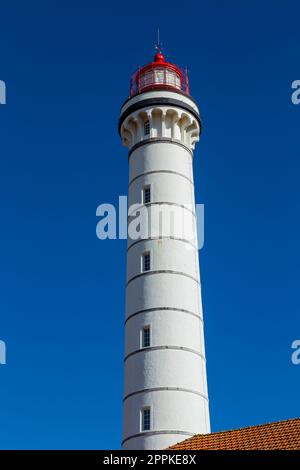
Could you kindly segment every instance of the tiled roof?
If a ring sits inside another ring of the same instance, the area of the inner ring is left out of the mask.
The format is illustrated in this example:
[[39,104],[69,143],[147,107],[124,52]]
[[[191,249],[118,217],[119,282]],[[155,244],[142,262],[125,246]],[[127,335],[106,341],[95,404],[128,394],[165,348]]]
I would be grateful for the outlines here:
[[183,450],[274,450],[278,449],[285,450],[300,450],[300,418],[287,420],[233,430],[225,431],[202,435],[196,435],[170,447],[170,449]]

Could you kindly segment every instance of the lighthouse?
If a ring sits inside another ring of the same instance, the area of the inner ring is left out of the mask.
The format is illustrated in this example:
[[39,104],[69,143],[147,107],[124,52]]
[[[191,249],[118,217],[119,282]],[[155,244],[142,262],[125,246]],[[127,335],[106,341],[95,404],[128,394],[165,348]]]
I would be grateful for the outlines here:
[[123,143],[128,149],[129,176],[128,197],[128,226],[134,220],[137,234],[129,231],[127,251],[124,381],[122,448],[126,450],[154,450],[163,449],[196,434],[210,432],[209,414],[198,249],[193,170],[194,147],[201,133],[201,122],[199,109],[194,99],[190,96],[187,72],[167,61],[159,48],[152,62],[138,69],[131,77],[129,98],[122,104],[119,121],[119,132]]

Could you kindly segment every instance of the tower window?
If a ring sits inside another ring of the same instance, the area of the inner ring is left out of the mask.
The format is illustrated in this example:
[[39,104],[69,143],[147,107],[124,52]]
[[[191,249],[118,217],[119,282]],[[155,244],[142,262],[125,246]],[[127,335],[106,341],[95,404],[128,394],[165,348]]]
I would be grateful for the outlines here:
[[151,267],[151,261],[150,254],[151,253],[147,252],[143,254],[142,261],[142,268],[143,272],[145,272],[150,271]]
[[146,204],[151,202],[151,191],[150,186],[146,186],[145,188],[144,186],[143,193],[143,203]]
[[151,428],[151,420],[150,407],[149,407],[142,409],[141,424],[141,430],[144,431],[149,431]]
[[150,326],[147,326],[142,329],[142,347],[145,348],[150,347],[151,336],[150,331]]
[[150,135],[150,122],[148,121],[147,120],[144,124],[144,135]]

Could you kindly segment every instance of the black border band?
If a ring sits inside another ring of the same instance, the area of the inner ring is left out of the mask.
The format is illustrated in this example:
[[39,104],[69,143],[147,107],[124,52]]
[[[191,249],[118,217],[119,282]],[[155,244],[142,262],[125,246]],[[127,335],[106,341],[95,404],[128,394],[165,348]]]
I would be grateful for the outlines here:
[[133,96],[129,96],[123,103],[120,109],[121,111],[125,105],[132,99],[144,93],[157,92],[162,91],[170,93],[170,92],[173,93],[179,94],[186,97],[190,100],[198,107],[198,104],[196,100],[189,94],[188,95],[183,91],[179,89],[173,90],[167,89],[163,86],[159,87],[160,86],[155,86],[155,89],[151,89],[146,91],[147,92],[143,91],[135,94]]

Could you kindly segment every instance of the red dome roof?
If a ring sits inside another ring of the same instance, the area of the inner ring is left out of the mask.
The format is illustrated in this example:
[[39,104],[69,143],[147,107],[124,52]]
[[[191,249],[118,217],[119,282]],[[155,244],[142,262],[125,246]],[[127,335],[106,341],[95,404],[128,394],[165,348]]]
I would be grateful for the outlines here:
[[158,53],[154,56],[154,61],[157,62],[165,62],[165,59],[162,53],[160,52]]

